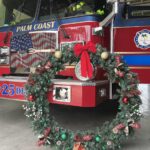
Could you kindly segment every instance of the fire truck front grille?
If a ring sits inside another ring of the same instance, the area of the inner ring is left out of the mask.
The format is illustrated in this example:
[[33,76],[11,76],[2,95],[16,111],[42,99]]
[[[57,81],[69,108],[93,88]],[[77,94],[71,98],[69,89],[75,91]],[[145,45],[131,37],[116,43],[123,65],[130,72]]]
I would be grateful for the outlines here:
[[[45,32],[38,31],[34,32],[28,33],[28,38],[24,35],[17,37],[19,38],[14,39],[17,44],[13,45],[14,50],[11,54],[10,65],[11,63],[11,68],[15,68],[15,70],[19,70],[19,73],[23,73],[27,71],[25,70],[30,70],[30,67],[34,67],[38,65],[40,63],[38,62],[45,61],[49,56],[51,51],[52,51],[58,48],[58,32],[53,31]],[[30,40],[30,46],[27,41],[24,40]],[[22,43],[26,45],[19,44]],[[23,49],[23,48],[27,48],[28,49]],[[19,45],[18,47],[16,46]]]
[[36,53],[32,54],[26,53],[12,53],[11,58],[11,68],[17,68],[15,69],[20,68],[28,69],[27,68],[38,66],[36,65],[40,64],[38,63],[47,59],[49,55],[48,53]]
[[34,49],[40,50],[45,49],[56,49],[57,47],[57,34],[54,32],[34,32],[29,34],[31,34],[31,36],[33,48]]

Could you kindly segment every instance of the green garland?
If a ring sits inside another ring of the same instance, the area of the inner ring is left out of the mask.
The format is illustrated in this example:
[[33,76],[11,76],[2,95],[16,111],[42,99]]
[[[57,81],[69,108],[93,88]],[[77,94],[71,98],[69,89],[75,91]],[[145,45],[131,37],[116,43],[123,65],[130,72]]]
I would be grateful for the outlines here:
[[[105,150],[109,149],[116,150],[121,148],[121,143],[138,128],[140,127],[139,121],[142,115],[139,111],[139,107],[141,103],[140,94],[137,86],[138,82],[137,76],[135,73],[131,72],[127,65],[122,61],[121,57],[117,54],[111,54],[99,45],[96,46],[97,52],[94,54],[90,53],[91,63],[92,61],[93,66],[100,66],[106,70],[108,78],[112,83],[117,83],[121,87],[117,91],[115,98],[118,98],[120,103],[119,110],[121,110],[117,113],[116,118],[109,122],[104,123],[102,127],[96,128],[95,131],[91,130],[85,131],[80,131],[74,132],[68,129],[65,129],[59,125],[51,114],[50,105],[47,99],[47,94],[52,84],[51,79],[54,78],[58,71],[64,69],[64,64],[67,63],[71,64],[79,61],[74,55],[72,50],[69,47],[65,46],[61,52],[62,56],[56,57],[55,55],[51,55],[47,61],[41,63],[36,69],[35,73],[30,74],[28,81],[26,85],[27,97],[28,101],[25,107],[25,114],[31,121],[33,128],[39,136],[38,145],[49,145],[56,148],[60,150]],[[104,53],[106,54],[104,58]]]

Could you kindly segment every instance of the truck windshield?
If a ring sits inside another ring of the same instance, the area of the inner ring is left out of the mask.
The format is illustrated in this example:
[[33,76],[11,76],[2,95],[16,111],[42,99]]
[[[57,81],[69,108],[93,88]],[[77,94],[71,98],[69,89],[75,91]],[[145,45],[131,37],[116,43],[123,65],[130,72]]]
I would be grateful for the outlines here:
[[39,20],[54,20],[56,16],[60,18],[75,16],[84,15],[96,14],[102,17],[106,15],[105,7],[106,5],[106,0],[42,0],[40,10],[39,16]]
[[31,22],[33,19],[35,15],[36,6],[37,0],[0,0],[0,26],[4,26],[13,25],[19,23],[24,23]]

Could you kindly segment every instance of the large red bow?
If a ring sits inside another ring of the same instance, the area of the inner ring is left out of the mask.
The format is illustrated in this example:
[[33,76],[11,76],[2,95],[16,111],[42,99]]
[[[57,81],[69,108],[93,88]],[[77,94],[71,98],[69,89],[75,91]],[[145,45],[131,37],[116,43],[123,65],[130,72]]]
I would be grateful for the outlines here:
[[96,53],[96,48],[94,43],[90,42],[87,43],[87,44],[83,46],[82,44],[76,44],[74,47],[74,52],[76,56],[82,55],[81,56],[80,60],[81,62],[81,75],[84,77],[92,78],[93,74],[93,68],[90,61],[90,57],[88,53],[88,51],[94,53]]

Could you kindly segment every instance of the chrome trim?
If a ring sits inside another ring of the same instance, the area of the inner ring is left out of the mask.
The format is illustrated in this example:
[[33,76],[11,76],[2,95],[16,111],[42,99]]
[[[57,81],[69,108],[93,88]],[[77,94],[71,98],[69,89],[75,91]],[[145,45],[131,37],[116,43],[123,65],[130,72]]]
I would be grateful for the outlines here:
[[113,53],[122,54],[150,54],[150,52],[145,52],[147,51],[143,52],[136,52],[138,51],[132,52],[122,52],[116,51]]
[[27,82],[28,77],[21,77],[11,76],[7,76],[5,77],[0,77],[0,81],[4,81],[2,82],[6,81],[19,82]]
[[64,85],[70,85],[85,86],[94,86],[104,84],[106,84],[110,82],[107,80],[98,81],[94,81],[84,82],[76,80],[68,80],[56,79],[52,79],[53,84]]
[[140,66],[133,66],[131,67],[129,66],[130,69],[150,69],[150,67]]
[[[71,85],[86,86],[94,86],[102,84],[106,84],[110,82],[108,80],[96,81],[91,81],[85,82],[77,80],[73,80],[61,79],[53,79],[51,80],[53,84],[66,85]],[[28,77],[17,77],[10,76],[6,77],[0,77],[0,81],[5,81],[20,82],[27,82]]]

